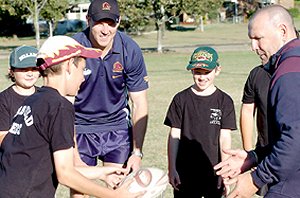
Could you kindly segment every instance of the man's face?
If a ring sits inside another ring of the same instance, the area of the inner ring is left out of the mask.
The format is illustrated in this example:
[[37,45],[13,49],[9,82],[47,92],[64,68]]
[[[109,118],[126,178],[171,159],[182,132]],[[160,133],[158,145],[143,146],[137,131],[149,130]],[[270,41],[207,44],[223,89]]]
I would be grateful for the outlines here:
[[112,44],[114,37],[116,34],[119,23],[115,23],[113,20],[109,19],[104,19],[96,22],[94,21],[90,18],[89,21],[89,25],[91,29],[90,35],[93,46],[99,48],[103,50],[108,47],[109,49],[112,45]]
[[249,24],[248,29],[248,35],[251,41],[251,47],[254,52],[259,56],[263,65],[267,63],[272,55],[276,53],[283,45],[284,43],[282,39],[282,34],[280,28],[269,22],[265,18],[258,16]]

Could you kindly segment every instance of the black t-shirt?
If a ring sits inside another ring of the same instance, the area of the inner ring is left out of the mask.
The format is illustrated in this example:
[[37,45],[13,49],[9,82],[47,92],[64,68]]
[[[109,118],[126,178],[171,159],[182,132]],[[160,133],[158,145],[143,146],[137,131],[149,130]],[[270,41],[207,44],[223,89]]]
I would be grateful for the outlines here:
[[[199,185],[199,179],[205,182],[205,178],[209,178],[214,175],[213,169],[213,165],[217,164],[220,160],[220,149],[219,145],[220,129],[229,129],[236,130],[236,125],[235,112],[233,102],[230,96],[218,89],[212,94],[208,96],[197,96],[190,87],[175,95],[171,103],[165,119],[164,124],[171,127],[181,129],[181,137],[179,145],[176,163],[177,170],[182,178],[186,176],[188,180],[198,180],[197,185]],[[196,175],[202,177],[197,179]]]
[[74,146],[73,135],[74,137],[74,109],[72,104],[65,98],[60,95],[57,90],[49,87],[42,87],[38,92],[27,98],[18,110],[8,134],[4,138],[1,146],[0,187],[0,197],[3,198],[9,197],[20,198],[30,197],[31,198],[49,197],[53,198],[58,184],[57,178],[55,172],[53,157],[53,153],[56,151],[70,148]]
[[256,145],[259,146],[264,146],[268,144],[268,135],[267,112],[267,102],[269,87],[271,76],[263,67],[264,66],[260,65],[251,70],[251,71],[246,82],[244,87],[244,91],[243,95],[242,102],[246,104],[254,103],[257,109],[257,117],[256,122],[258,134],[258,139]]
[[[21,106],[24,101],[28,96],[20,95],[13,90],[13,86],[15,85],[12,85],[0,93],[0,131],[6,131],[9,129],[12,122],[12,120],[19,107]],[[38,87],[34,87],[36,88],[37,91],[38,89]]]

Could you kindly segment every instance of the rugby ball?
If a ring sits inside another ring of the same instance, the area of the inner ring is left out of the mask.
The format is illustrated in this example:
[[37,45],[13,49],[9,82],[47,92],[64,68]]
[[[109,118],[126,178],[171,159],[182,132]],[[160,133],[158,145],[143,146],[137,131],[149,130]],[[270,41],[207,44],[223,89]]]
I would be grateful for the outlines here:
[[141,197],[144,198],[154,198],[160,196],[165,190],[168,184],[168,177],[165,171],[162,170],[157,168],[151,168],[142,168],[136,171],[131,173],[127,176],[124,179],[119,186],[120,186],[129,179],[134,178],[134,181],[130,184],[129,188],[129,192],[136,192],[145,191],[145,194]]

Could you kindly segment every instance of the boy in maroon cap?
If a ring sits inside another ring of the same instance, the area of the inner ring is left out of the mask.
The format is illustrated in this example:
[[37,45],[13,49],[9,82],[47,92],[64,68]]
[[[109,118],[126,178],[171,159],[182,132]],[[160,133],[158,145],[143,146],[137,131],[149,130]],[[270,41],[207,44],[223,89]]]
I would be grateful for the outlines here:
[[69,96],[73,97],[77,94],[80,84],[84,81],[83,74],[85,66],[85,58],[98,58],[102,51],[90,48],[85,48],[73,39],[66,36],[55,36],[47,39],[39,51],[37,58],[37,65],[44,80],[44,84],[38,92],[27,98],[17,112],[10,128],[2,143],[0,157],[1,161],[0,168],[0,198],[22,198],[26,197],[35,198],[53,198],[59,182],[60,183],[83,193],[98,197],[138,197],[141,193],[133,194],[129,193],[127,189],[129,182],[124,187],[113,190],[103,187],[88,179],[98,179],[105,180],[109,175],[114,174],[116,183],[123,178],[124,169],[119,168],[87,167],[74,167],[74,161],[73,156],[75,143],[74,142],[74,109],[72,104],[64,97]]

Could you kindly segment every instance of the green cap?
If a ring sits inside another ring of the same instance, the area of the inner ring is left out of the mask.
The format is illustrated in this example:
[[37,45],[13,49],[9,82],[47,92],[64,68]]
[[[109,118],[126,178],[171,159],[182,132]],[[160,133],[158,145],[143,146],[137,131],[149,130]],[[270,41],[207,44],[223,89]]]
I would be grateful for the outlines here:
[[36,65],[36,58],[38,50],[36,48],[28,46],[22,46],[15,48],[10,54],[10,67],[18,68],[22,69],[23,68],[35,67]]
[[188,66],[187,65],[187,70],[197,69],[197,68],[211,71],[212,70],[216,67],[219,66],[218,59],[218,55],[216,51],[213,48],[204,46],[206,47],[198,47],[193,53],[191,57],[191,59]]

